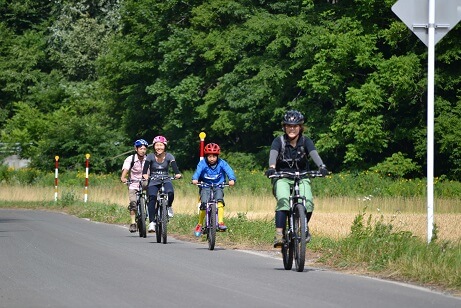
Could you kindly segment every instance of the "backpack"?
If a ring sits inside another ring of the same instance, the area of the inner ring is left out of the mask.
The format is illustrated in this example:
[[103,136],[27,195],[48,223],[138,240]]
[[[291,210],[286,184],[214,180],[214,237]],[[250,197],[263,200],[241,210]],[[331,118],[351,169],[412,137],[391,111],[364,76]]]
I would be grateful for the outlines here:
[[[284,156],[286,143],[285,140],[284,135],[282,135],[280,136],[281,144],[281,149],[279,152],[278,160],[284,160]],[[307,160],[307,157],[304,145],[305,143],[305,139],[304,135],[300,135],[302,136],[300,137],[302,142],[301,144],[303,144],[299,147],[299,151],[301,152],[301,159],[304,155],[305,156]]]
[[133,168],[135,160],[135,155],[137,154],[133,154],[132,157],[132,159],[129,170],[128,171],[129,176],[131,173],[131,169]]

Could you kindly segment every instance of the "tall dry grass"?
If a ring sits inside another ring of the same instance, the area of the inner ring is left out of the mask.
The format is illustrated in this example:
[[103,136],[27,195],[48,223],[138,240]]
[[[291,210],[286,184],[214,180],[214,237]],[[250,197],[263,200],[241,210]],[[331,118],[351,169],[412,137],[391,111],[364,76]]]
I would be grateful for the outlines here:
[[[310,225],[312,233],[338,238],[346,236],[349,232],[355,216],[366,208],[366,213],[372,215],[372,219],[379,219],[382,214],[386,222],[391,222],[396,231],[409,231],[422,238],[427,238],[427,203],[425,198],[405,198],[401,197],[375,198],[370,197],[356,198],[343,197],[339,198],[315,198],[315,210]],[[274,215],[275,200],[272,195],[262,196],[240,194],[230,189],[225,191],[226,216],[235,216],[239,213],[245,213],[249,219],[263,219],[272,220]],[[455,199],[436,199],[434,205],[434,221],[437,225],[440,239],[455,241],[461,240],[461,200]],[[32,186],[0,186],[0,200],[11,201],[54,201],[54,187],[41,188]],[[124,208],[128,203],[127,188],[123,185],[108,188],[101,186],[88,189],[88,201],[109,204],[116,204]],[[177,190],[174,204],[175,212],[181,214],[193,214],[197,213],[198,196],[193,193]],[[84,190],[64,187],[58,190],[58,198],[62,198],[67,194],[73,195],[75,199],[83,201],[84,197]]]

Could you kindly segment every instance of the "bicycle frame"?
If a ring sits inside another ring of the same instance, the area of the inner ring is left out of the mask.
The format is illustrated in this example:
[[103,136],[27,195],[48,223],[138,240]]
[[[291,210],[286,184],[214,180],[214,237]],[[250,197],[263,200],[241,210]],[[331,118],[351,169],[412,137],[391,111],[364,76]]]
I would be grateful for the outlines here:
[[131,180],[131,179],[126,182],[128,186],[129,184],[139,182],[138,188],[136,191],[136,221],[138,229],[139,236],[146,238],[147,235],[146,230],[146,220],[148,219],[147,202],[147,196],[142,184],[143,180]]
[[206,203],[206,213],[205,220],[203,228],[205,232],[204,232],[207,236],[208,245],[210,250],[214,250],[216,238],[216,232],[218,228],[218,219],[217,204],[218,202],[215,197],[215,188],[223,188],[229,186],[229,183],[211,184],[201,182],[196,185],[204,189],[210,188],[210,195]]
[[283,262],[286,270],[290,270],[292,268],[293,258],[295,259],[295,264],[297,272],[301,272],[304,270],[306,247],[307,219],[306,202],[306,198],[300,194],[299,185],[302,179],[323,176],[319,171],[306,171],[304,172],[278,172],[268,178],[278,179],[283,178],[288,178],[294,181],[289,199],[290,208],[288,212],[287,221],[284,231],[284,243],[282,247]]
[[164,185],[166,180],[175,180],[175,177],[168,175],[155,175],[150,178],[152,180],[160,180],[160,188],[158,192],[155,207],[156,214],[154,220],[156,225],[155,226],[156,235],[157,243],[163,242],[163,244],[167,244],[167,227],[169,219],[168,216],[168,212],[167,208],[168,204],[168,195],[165,191]]

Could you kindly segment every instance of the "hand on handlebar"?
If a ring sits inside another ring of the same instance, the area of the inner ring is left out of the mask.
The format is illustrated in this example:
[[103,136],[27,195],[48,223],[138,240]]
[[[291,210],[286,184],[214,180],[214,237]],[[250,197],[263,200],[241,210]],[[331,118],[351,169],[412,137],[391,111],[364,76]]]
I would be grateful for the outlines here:
[[322,164],[321,166],[320,164],[319,171],[322,175],[322,176],[326,176],[330,173],[329,172],[326,167],[326,166]]
[[235,185],[235,181],[233,180],[229,180],[228,182],[229,186],[234,186]]
[[265,175],[268,177],[273,176],[276,172],[275,168],[268,168],[270,169],[266,170]]

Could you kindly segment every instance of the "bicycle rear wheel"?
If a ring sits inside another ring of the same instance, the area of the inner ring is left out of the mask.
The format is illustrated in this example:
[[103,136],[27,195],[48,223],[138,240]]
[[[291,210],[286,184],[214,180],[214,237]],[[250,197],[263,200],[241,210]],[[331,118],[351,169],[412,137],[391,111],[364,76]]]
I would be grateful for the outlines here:
[[138,205],[137,222],[139,234],[140,237],[146,238],[146,201],[145,199],[142,195],[138,201],[139,203]]
[[293,223],[293,229],[294,237],[293,235],[294,243],[294,250],[295,266],[297,271],[300,272],[304,271],[306,248],[306,222],[305,207],[301,204],[297,204],[294,210]]
[[163,199],[162,201],[161,212],[161,224],[162,228],[161,233],[163,245],[167,243],[167,233],[168,219],[168,215],[167,204],[168,200],[167,199]]
[[216,230],[217,226],[216,219],[217,214],[216,203],[214,203],[210,205],[211,207],[210,211],[207,213],[210,215],[207,219],[209,223],[208,228],[208,235],[207,233],[208,244],[209,250],[214,250],[216,238]]

